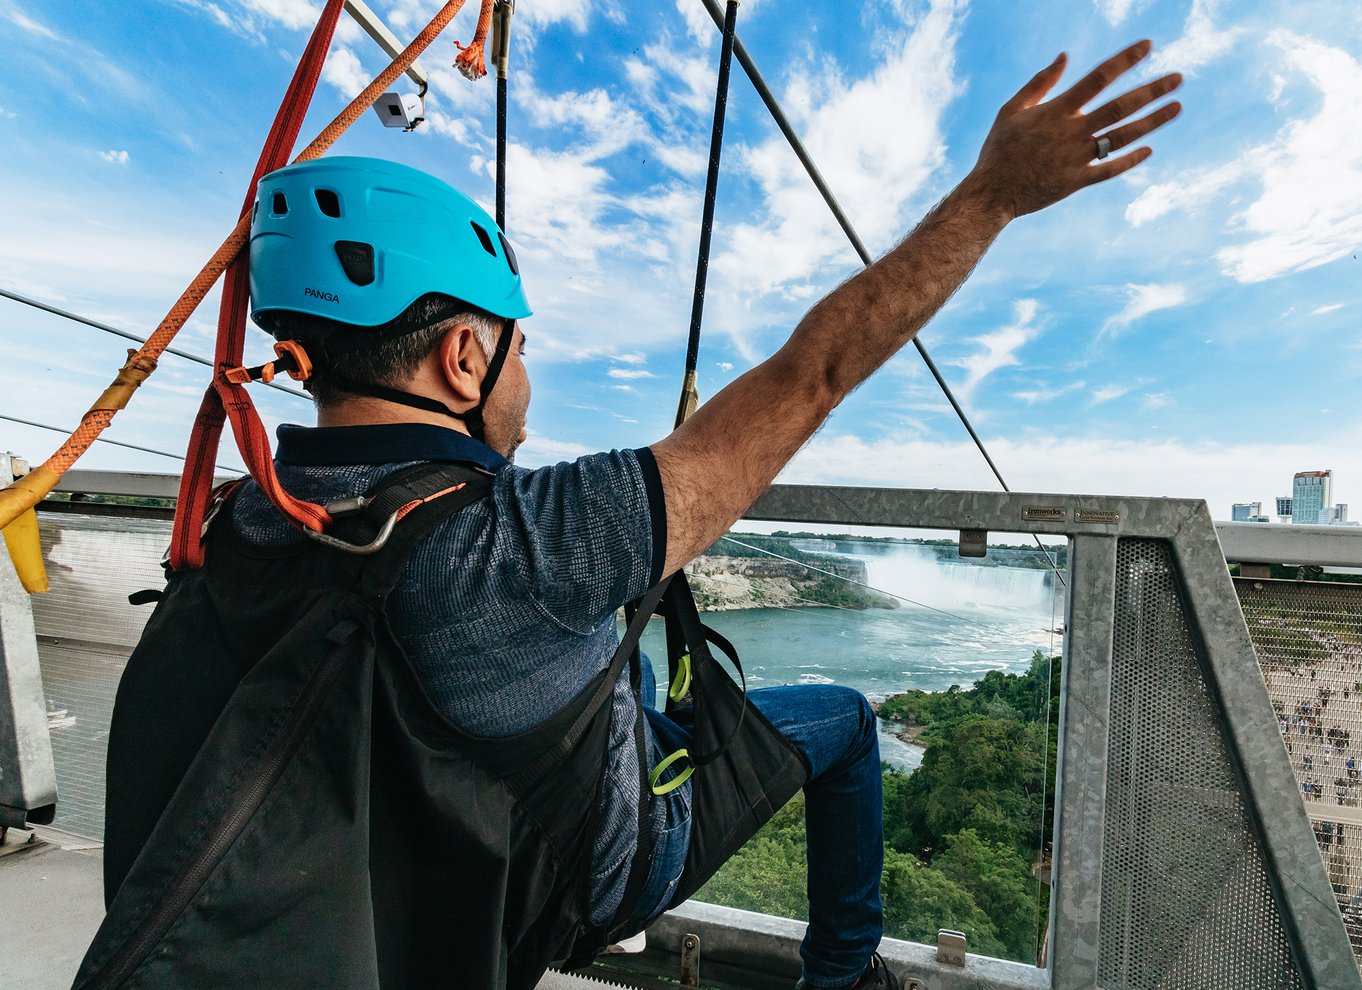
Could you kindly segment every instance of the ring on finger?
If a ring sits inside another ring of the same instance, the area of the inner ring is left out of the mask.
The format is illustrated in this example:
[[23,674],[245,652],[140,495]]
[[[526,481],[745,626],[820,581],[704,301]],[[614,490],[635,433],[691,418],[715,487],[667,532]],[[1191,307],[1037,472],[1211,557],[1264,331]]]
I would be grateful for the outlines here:
[[1095,139],[1096,150],[1095,159],[1102,160],[1109,156],[1113,147],[1111,137],[1104,135]]

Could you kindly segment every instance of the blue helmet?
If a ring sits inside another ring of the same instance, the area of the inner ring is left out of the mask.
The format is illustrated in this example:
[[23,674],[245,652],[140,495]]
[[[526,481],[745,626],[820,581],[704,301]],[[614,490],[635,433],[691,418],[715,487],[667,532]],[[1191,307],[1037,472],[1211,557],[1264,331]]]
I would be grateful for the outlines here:
[[472,200],[426,172],[384,160],[358,157],[326,157],[276,170],[260,179],[253,211],[249,247],[249,281],[252,319],[268,331],[275,313],[304,314],[369,328],[391,322],[422,296],[439,292],[509,321],[530,316],[512,247],[491,217]]

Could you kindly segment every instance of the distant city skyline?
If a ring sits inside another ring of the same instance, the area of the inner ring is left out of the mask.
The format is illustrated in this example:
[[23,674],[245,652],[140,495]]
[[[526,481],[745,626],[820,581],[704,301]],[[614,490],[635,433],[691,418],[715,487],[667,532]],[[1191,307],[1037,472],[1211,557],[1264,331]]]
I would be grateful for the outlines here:
[[[1343,525],[1356,526],[1361,524],[1348,521],[1348,503],[1333,502],[1333,487],[1334,477],[1332,469],[1298,471],[1293,475],[1291,495],[1275,496],[1276,519],[1280,522],[1301,525]],[[1261,501],[1232,503],[1230,521],[1268,523],[1274,519],[1262,513]]]

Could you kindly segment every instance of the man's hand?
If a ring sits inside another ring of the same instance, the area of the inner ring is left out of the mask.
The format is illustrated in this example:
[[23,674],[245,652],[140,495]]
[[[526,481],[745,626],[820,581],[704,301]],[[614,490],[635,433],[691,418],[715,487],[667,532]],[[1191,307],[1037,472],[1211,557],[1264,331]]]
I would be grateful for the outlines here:
[[1002,107],[987,137],[977,163],[965,183],[1002,210],[1009,219],[1035,212],[1055,203],[1083,187],[1112,178],[1140,164],[1152,154],[1148,147],[1140,147],[1119,158],[1094,162],[1098,156],[1097,137],[1108,138],[1111,152],[1125,148],[1179,115],[1181,104],[1173,101],[1129,123],[1121,123],[1178,87],[1183,77],[1174,72],[1114,98],[1086,114],[1081,110],[1150,53],[1150,41],[1140,41],[1104,62],[1066,91],[1048,102],[1041,102],[1058,82],[1067,64],[1064,54],[1038,73]]

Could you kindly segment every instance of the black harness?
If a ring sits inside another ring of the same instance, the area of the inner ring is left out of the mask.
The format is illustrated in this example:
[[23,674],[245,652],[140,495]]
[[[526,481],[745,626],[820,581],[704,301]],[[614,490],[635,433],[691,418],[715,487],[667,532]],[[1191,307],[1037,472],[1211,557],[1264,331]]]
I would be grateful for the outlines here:
[[[426,464],[394,473],[369,494],[365,509],[336,527],[335,538],[371,549],[390,518],[400,518],[381,547],[363,555],[312,542],[277,550],[249,545],[224,524],[208,529],[206,568],[173,574],[120,683],[110,732],[105,862],[107,915],[76,977],[76,988],[344,987],[531,990],[554,959],[587,960],[621,930],[590,929],[584,918],[599,787],[604,772],[613,687],[628,662],[638,683],[638,637],[658,605],[689,639],[697,713],[696,748],[707,762],[694,776],[694,831],[683,900],[803,783],[806,769],[795,751],[753,710],[742,716],[743,695],[709,656],[684,580],[674,579],[648,592],[610,664],[550,720],[512,738],[478,739],[449,726],[426,697],[385,619],[384,605],[414,549],[444,520],[490,491],[492,477],[469,466]],[[649,863],[646,789],[639,841],[621,917],[629,917]]]

